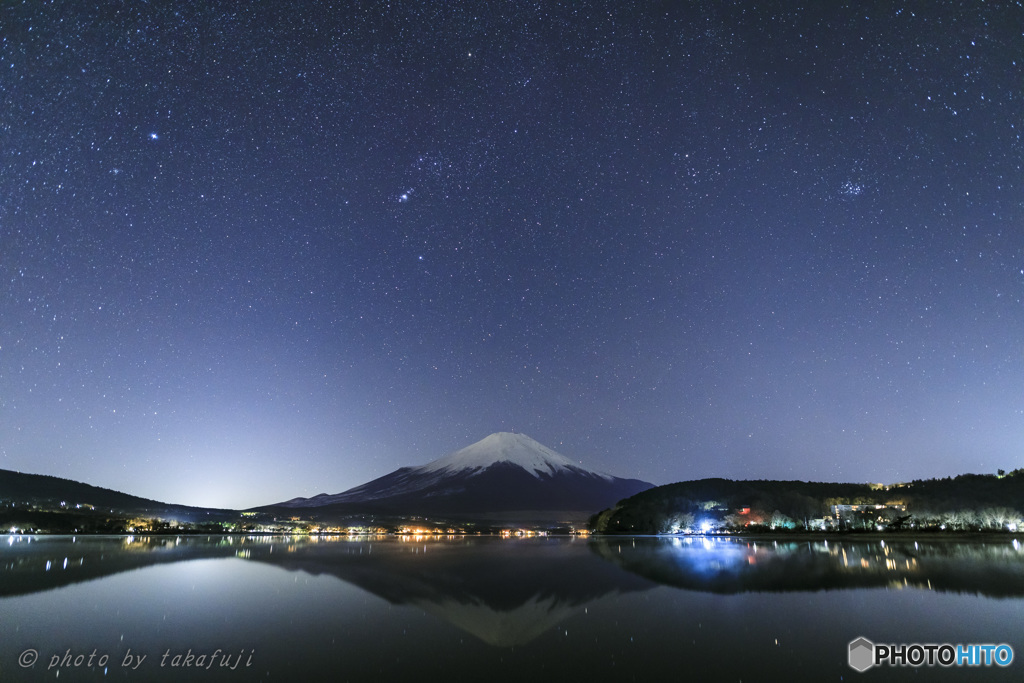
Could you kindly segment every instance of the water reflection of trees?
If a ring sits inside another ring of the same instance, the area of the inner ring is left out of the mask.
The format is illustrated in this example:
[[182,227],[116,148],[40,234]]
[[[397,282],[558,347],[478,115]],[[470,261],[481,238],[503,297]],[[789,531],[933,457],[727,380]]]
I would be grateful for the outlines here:
[[873,588],[907,588],[977,594],[996,597],[1024,596],[1024,548],[1014,539],[975,542],[852,540],[777,541],[712,537],[661,538],[597,537],[590,540],[439,538],[324,539],[267,537],[140,537],[12,539],[0,549],[0,597],[33,593],[158,564],[215,558],[238,558],[274,566],[286,571],[337,577],[395,604],[415,606],[437,615],[494,645],[524,643],[588,604],[618,594],[651,588],[659,584],[703,592],[725,593],[838,590]]
[[433,614],[491,644],[507,647],[528,642],[588,605],[618,594],[651,589],[657,584],[603,560],[589,551],[587,541],[570,538],[505,539],[434,535],[398,537],[214,537],[106,537],[29,539],[23,536],[0,553],[0,597],[39,592],[157,564],[215,558],[238,558],[292,572],[334,577],[395,604],[412,606]]
[[235,556],[246,539],[229,536],[38,536],[12,535],[0,540],[0,597],[39,592],[153,565],[200,559]]
[[721,593],[737,593],[751,591],[804,591],[894,587],[970,593],[997,597],[1024,596],[1024,549],[1018,541],[969,543],[877,540],[857,542],[841,541],[766,542],[717,537],[655,538],[608,538],[595,538],[591,546],[594,552],[628,570],[660,583],[688,589]]

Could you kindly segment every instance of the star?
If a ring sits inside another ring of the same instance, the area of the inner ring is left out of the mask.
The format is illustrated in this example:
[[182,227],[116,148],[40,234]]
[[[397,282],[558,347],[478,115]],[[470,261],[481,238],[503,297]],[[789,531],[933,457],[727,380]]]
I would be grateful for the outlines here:
[[864,192],[864,185],[860,183],[848,180],[842,184],[840,190],[843,196],[848,197],[856,197],[862,195]]
[[[0,176],[4,285],[0,432],[22,429],[0,443],[0,466],[71,477],[179,503],[254,506],[298,495],[308,472],[332,472],[327,491],[343,490],[512,424],[610,471],[661,483],[703,477],[898,480],[1020,466],[1020,344],[1010,331],[1024,326],[1024,264],[1019,243],[1022,100],[1011,3],[984,3],[967,15],[940,2],[878,16],[843,5],[828,13],[778,13],[769,4],[741,0],[728,11],[705,13],[694,3],[662,3],[657,22],[643,3],[608,3],[602,12],[580,12],[573,3],[504,3],[485,21],[451,3],[411,4],[378,23],[356,3],[290,3],[306,11],[268,13],[252,2],[227,15],[208,3],[142,3],[131,13],[93,9],[119,2],[19,4],[16,14],[33,29],[5,34],[3,75],[21,93]],[[198,477],[243,469],[253,476],[242,486],[194,486]],[[191,25],[212,27],[211,40],[182,41]],[[174,473],[154,480],[140,462]]]

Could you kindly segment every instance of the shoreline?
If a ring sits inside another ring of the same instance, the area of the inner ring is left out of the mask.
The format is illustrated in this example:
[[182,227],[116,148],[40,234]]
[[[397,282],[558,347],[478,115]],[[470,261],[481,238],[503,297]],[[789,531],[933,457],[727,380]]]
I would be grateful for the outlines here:
[[628,538],[729,539],[749,541],[765,540],[772,541],[823,541],[862,540],[955,541],[959,542],[983,540],[1024,540],[1024,532],[1005,532],[988,530],[976,531],[900,531],[882,530],[884,531],[786,532],[747,533],[671,534],[591,534],[591,538]]

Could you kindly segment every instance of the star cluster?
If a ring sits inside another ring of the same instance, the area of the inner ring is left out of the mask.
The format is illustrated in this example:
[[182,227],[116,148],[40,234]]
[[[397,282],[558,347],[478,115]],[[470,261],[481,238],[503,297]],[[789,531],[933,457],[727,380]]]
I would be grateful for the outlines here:
[[241,507],[347,488],[405,465],[422,463],[499,430],[520,430],[590,467],[659,483],[705,477],[896,481],[1020,466],[1024,424],[1024,209],[1021,71],[1024,64],[1024,10],[1019,3],[897,3],[545,2],[490,5],[468,2],[89,3],[58,1],[6,3],[0,17],[0,467],[67,477],[172,502]]

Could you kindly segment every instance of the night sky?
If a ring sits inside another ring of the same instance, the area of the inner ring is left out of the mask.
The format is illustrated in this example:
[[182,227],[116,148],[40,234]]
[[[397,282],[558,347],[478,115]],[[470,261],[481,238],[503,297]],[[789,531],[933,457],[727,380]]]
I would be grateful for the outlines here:
[[498,431],[521,431],[593,469],[660,483],[707,477],[892,482],[1024,466],[1024,7],[1015,2],[840,3],[670,2],[219,2],[29,0],[0,6],[0,468],[61,476],[170,502],[239,508],[349,488],[401,466],[424,463]]

